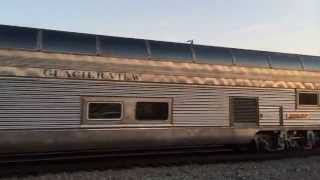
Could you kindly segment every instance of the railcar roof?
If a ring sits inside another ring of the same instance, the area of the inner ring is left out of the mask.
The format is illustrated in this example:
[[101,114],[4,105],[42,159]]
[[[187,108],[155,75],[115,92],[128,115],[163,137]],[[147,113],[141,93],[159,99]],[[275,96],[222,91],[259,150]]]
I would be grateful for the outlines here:
[[199,45],[180,43],[159,41],[129,38],[106,36],[80,33],[41,29],[22,27],[4,25],[0,25],[0,48],[9,49],[21,49],[39,51],[93,55],[117,57],[130,58],[137,59],[137,58],[157,60],[172,60],[185,62],[189,62],[213,64],[234,65],[259,67],[279,69],[306,70],[320,71],[320,56],[313,56],[262,51],[210,46]]

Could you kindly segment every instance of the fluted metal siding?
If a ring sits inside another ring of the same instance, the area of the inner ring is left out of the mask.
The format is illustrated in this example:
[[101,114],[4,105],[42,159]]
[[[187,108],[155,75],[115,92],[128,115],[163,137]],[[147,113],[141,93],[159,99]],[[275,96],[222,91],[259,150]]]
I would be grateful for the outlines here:
[[[181,125],[199,125],[222,126],[229,126],[229,96],[259,97],[259,102],[260,106],[283,106],[284,112],[293,111],[295,107],[295,93],[293,89],[274,89],[252,88],[217,87],[209,86],[199,86],[146,83],[138,83],[98,81],[31,78],[0,77],[0,128],[23,128],[80,127],[80,111],[81,107],[80,96],[116,96],[139,97],[173,97],[173,119],[176,124]],[[296,124],[292,121],[285,121],[286,124]],[[317,116],[314,121],[317,121]]]
[[315,111],[310,112],[310,117],[306,119],[286,119],[286,116],[284,116],[284,125],[287,126],[307,126],[320,125],[320,114],[319,110],[315,110]]
[[259,109],[259,113],[261,114],[259,122],[260,127],[261,126],[277,126],[281,125],[280,114],[280,107],[278,106],[260,106]]

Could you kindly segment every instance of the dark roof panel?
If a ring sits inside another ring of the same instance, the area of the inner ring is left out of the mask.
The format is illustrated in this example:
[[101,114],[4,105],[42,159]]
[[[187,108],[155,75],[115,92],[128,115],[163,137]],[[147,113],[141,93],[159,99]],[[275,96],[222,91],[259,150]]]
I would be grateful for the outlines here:
[[56,31],[50,31],[46,30],[48,31],[43,31],[43,49],[45,50],[58,52],[75,53],[96,54],[96,36],[76,33],[72,33]]
[[157,59],[168,59],[175,60],[173,59],[180,60],[188,60],[192,61],[193,57],[192,58],[192,53],[189,44],[175,43],[168,42],[154,41],[149,41],[151,52],[151,57]]
[[36,49],[37,47],[37,35],[38,31],[37,29],[27,28],[21,28],[10,26],[4,26],[0,25],[0,48],[7,48],[26,49]]
[[176,60],[190,62],[214,64],[247,66],[268,68],[269,66],[276,69],[284,69],[301,70],[320,71],[320,57],[316,56],[298,55],[282,53],[238,49],[221,47],[217,47],[189,44],[168,42],[116,37],[92,35],[88,34],[39,29],[2,25],[0,25],[0,48],[6,48],[48,51],[66,53],[73,53],[119,57],[132,58],[144,58],[170,60]]
[[314,71],[319,71],[320,69],[320,57],[312,56],[301,56],[301,58],[303,61],[304,69]]
[[301,62],[299,56],[295,55],[292,55],[280,53],[270,53],[271,62],[271,66],[272,68],[285,69],[302,70]]
[[194,48],[196,55],[197,62],[215,64],[223,64],[232,65],[233,61],[233,58],[231,54],[229,49],[225,48],[216,47],[204,46],[200,46],[196,45],[198,46],[194,46]]
[[237,49],[233,49],[232,52],[236,59],[236,64],[241,66],[241,65],[245,66],[264,67],[269,67],[268,58],[268,56],[264,53],[259,51],[243,50]]
[[100,39],[100,51],[102,55],[106,55],[118,57],[137,58],[147,58],[148,56],[145,40],[136,39],[124,38],[111,37],[101,36]]

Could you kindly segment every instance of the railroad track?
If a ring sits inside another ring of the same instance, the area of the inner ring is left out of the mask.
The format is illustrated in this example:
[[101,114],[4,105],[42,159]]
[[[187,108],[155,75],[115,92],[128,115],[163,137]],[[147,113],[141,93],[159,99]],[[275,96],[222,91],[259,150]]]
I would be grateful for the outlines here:
[[231,163],[243,161],[260,161],[290,158],[299,158],[320,155],[320,148],[312,151],[294,152],[255,153],[243,152],[234,152],[229,149],[198,149],[194,148],[187,151],[181,149],[177,150],[155,152],[157,151],[121,153],[123,154],[111,153],[107,154],[102,152],[97,153],[89,152],[63,154],[54,154],[38,156],[22,156],[15,158],[2,158],[0,162],[0,177],[5,177],[46,174],[47,173],[71,172],[82,171],[102,170],[111,169],[120,169],[138,167],[153,167],[172,166],[192,164],[226,163]]

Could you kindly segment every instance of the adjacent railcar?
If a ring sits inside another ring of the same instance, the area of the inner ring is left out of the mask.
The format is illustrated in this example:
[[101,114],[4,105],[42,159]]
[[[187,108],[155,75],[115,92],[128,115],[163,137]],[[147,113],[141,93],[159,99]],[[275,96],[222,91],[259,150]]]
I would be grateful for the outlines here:
[[91,150],[108,150],[112,151],[214,145],[237,145],[253,143],[259,148],[272,151],[314,146],[318,143],[320,127],[319,97],[320,81],[320,57],[209,46],[86,34],[0,25],[0,153],[4,154],[82,151]]

